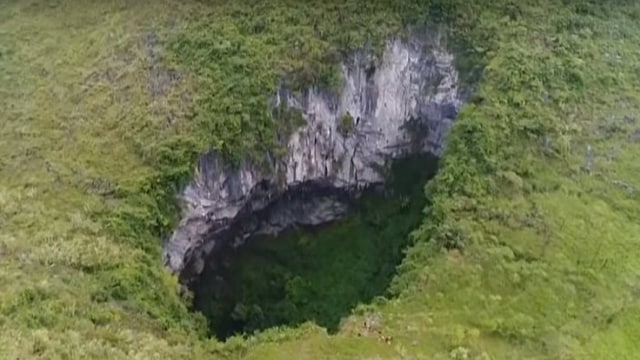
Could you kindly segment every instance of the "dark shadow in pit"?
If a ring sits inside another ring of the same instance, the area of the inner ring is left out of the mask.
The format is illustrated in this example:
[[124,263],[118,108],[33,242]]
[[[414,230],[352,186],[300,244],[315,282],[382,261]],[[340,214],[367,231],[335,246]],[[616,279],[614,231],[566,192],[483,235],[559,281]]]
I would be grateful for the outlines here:
[[426,202],[424,186],[437,170],[437,159],[427,154],[394,161],[384,192],[366,192],[356,209],[340,221],[310,229],[294,229],[277,237],[259,237],[252,239],[240,248],[219,253],[211,260],[221,264],[215,271],[208,267],[192,288],[194,295],[193,309],[201,312],[208,318],[211,335],[221,339],[234,335],[251,333],[275,326],[295,326],[310,320],[334,333],[338,329],[341,319],[349,315],[358,304],[370,302],[375,297],[384,295],[403,256],[403,251],[408,244],[408,234],[420,224]]

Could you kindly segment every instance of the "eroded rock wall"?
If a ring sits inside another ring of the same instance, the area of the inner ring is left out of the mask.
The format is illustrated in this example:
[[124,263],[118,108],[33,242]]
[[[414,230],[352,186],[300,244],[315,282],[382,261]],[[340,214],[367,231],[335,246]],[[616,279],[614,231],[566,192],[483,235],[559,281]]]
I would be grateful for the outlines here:
[[218,249],[239,246],[250,236],[258,234],[275,234],[293,225],[304,226],[318,225],[343,217],[363,189],[383,183],[384,176],[380,170],[389,161],[407,154],[428,152],[440,156],[446,135],[463,102],[452,54],[435,41],[414,40],[389,40],[382,58],[376,61],[366,52],[357,52],[342,66],[343,86],[340,95],[313,88],[298,94],[281,87],[273,99],[273,106],[285,105],[300,110],[306,123],[289,138],[286,156],[266,172],[247,161],[234,169],[213,152],[200,157],[195,177],[179,196],[183,206],[183,219],[165,245],[164,254],[167,267],[180,275],[182,283],[188,283],[202,272],[207,258]]

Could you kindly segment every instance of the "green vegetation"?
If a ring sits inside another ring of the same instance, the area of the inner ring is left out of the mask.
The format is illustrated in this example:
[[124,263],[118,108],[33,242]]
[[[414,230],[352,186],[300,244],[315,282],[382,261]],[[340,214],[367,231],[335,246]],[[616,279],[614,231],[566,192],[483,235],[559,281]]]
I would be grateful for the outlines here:
[[301,110],[289,106],[283,100],[279,106],[275,107],[273,118],[275,122],[275,128],[277,141],[276,145],[269,150],[277,156],[286,155],[286,142],[295,131],[306,123]]
[[[208,317],[213,334],[220,338],[243,332],[248,333],[282,325],[295,326],[311,320],[335,333],[342,318],[348,316],[354,307],[385,294],[397,266],[402,259],[403,249],[407,244],[409,232],[419,225],[425,203],[422,186],[436,173],[436,160],[427,156],[417,156],[393,163],[388,182],[392,194],[371,193],[364,196],[360,207],[346,218],[333,224],[310,230],[298,229],[277,238],[266,237],[254,239],[236,252],[226,254],[231,266],[221,272],[205,276],[196,291],[194,306]],[[226,286],[214,288],[215,276],[224,276]]]
[[[633,1],[542,0],[276,1],[64,1],[11,0],[0,3],[0,355],[5,359],[112,358],[286,358],[293,354],[302,359],[325,358],[329,352],[337,358],[516,359],[634,359],[640,351],[640,295],[639,225],[640,87],[640,4]],[[235,337],[223,343],[207,338],[204,317],[190,313],[178,293],[176,280],[165,273],[160,260],[161,239],[177,220],[173,194],[191,173],[197,153],[213,147],[234,161],[249,156],[257,158],[277,146],[278,123],[267,110],[266,101],[281,78],[298,88],[310,83],[336,86],[335,63],[351,49],[362,45],[378,50],[385,37],[412,24],[446,32],[467,84],[474,84],[475,95],[452,129],[439,173],[428,186],[429,206],[392,284],[393,298],[360,307],[333,336],[309,323],[297,329],[276,328],[247,339]]]
[[342,135],[346,137],[352,131],[356,124],[355,125],[355,120],[352,115],[348,112],[347,112],[340,118],[340,122],[338,124],[338,130]]
[[279,82],[295,90],[311,85],[337,89],[340,84],[339,62],[354,47],[365,46],[381,50],[387,34],[402,28],[398,16],[388,16],[389,5],[355,2],[308,2],[303,6],[294,1],[267,2],[213,2],[201,9],[197,17],[192,18],[170,42],[174,62],[182,64],[195,76],[197,89],[193,123],[199,129],[202,142],[218,149],[228,159],[236,161],[249,157],[257,161],[264,161],[264,154],[280,146],[278,127],[266,107],[268,97],[273,95]]

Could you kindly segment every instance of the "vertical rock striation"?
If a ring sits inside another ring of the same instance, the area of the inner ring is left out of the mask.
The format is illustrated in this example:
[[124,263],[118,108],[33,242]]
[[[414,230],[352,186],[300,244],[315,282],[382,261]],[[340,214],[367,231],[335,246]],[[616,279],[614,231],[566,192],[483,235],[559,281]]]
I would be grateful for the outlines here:
[[340,94],[313,88],[297,94],[281,87],[274,96],[272,105],[294,108],[302,113],[305,124],[295,131],[288,140],[286,155],[267,172],[248,162],[232,169],[214,151],[200,158],[195,177],[180,195],[183,206],[183,219],[163,248],[166,265],[172,271],[180,274],[181,282],[188,284],[203,271],[206,260],[225,248],[238,246],[251,236],[259,234],[275,234],[291,226],[315,226],[343,217],[364,189],[382,184],[384,179],[381,169],[391,160],[410,154],[427,152],[440,156],[446,135],[463,102],[453,55],[436,42],[415,39],[410,41],[390,40],[381,58],[376,61],[366,52],[357,52],[342,67],[343,87]]

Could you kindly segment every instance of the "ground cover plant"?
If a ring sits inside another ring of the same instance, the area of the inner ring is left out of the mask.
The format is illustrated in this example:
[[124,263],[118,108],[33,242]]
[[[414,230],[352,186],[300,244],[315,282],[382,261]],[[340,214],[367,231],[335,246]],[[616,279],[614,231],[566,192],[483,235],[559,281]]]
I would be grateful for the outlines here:
[[[483,359],[634,359],[640,351],[640,259],[639,217],[640,93],[640,5],[633,1],[524,0],[324,1],[66,1],[6,0],[0,4],[0,353],[6,359],[285,358],[294,352],[301,359],[334,358]],[[391,283],[387,298],[357,307],[333,335],[311,322],[295,328],[277,327],[246,338],[238,336],[223,342],[209,336],[204,316],[189,311],[189,299],[179,297],[177,281],[163,269],[160,257],[162,239],[177,221],[176,192],[192,172],[197,153],[215,147],[231,160],[261,159],[265,152],[278,153],[284,135],[296,126],[295,115],[277,119],[267,111],[266,100],[280,80],[296,86],[339,86],[335,65],[354,48],[364,46],[376,51],[389,35],[407,36],[413,31],[440,31],[457,55],[459,68],[475,95],[455,122],[437,175],[424,191],[426,205],[421,225],[411,232],[407,253]]]

